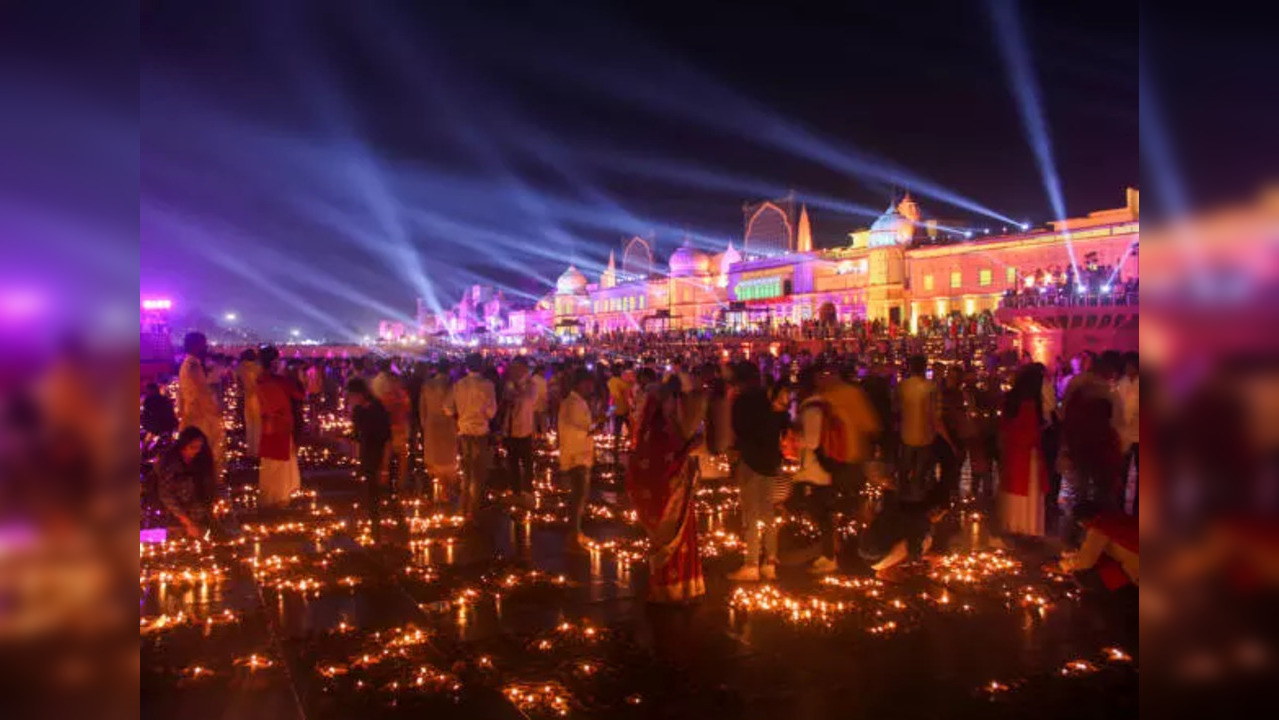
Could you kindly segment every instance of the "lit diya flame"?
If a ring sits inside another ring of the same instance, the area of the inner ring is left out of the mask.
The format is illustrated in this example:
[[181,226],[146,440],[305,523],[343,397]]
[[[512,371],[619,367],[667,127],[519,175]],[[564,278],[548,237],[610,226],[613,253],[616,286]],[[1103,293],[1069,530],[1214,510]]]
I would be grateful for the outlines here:
[[245,667],[251,672],[270,668],[274,666],[275,662],[268,657],[254,653],[244,658],[237,659],[234,664],[239,667]]
[[524,712],[540,712],[566,716],[569,711],[571,698],[563,686],[556,682],[551,682],[542,684],[528,683],[518,683],[506,686],[503,691],[508,700],[518,709]]
[[330,679],[347,674],[349,670],[346,665],[334,664],[330,664],[318,668],[317,671],[322,676]]
[[984,693],[992,696],[1004,693],[1010,690],[1010,686],[997,680],[992,680],[979,689]]
[[1067,661],[1060,671],[1061,675],[1066,676],[1075,676],[1089,674],[1097,671],[1097,667],[1086,660],[1080,659]]
[[210,669],[204,666],[198,665],[192,665],[182,670],[182,677],[189,680],[202,680],[213,676],[214,672]]
[[1125,651],[1118,647],[1107,647],[1102,651],[1108,661],[1113,662],[1132,662],[1132,657]]

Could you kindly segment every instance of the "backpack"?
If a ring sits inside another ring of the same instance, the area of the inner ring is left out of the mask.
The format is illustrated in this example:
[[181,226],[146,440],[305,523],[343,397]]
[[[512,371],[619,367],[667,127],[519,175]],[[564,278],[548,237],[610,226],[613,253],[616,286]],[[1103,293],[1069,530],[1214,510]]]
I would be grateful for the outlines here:
[[833,406],[826,400],[817,400],[812,403],[820,408],[822,413],[822,428],[819,445],[816,451],[816,456],[821,467],[827,472],[831,472],[839,466],[848,462],[851,454],[848,442],[848,434],[844,420],[835,412]]

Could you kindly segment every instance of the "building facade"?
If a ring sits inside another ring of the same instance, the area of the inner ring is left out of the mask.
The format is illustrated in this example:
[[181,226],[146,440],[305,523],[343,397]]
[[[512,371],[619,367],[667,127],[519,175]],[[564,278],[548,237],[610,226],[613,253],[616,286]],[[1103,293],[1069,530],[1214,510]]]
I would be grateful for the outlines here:
[[[994,312],[1007,292],[1063,281],[1072,268],[1091,264],[1111,268],[1115,281],[1138,277],[1139,193],[1129,188],[1124,206],[1050,224],[1047,228],[973,239],[971,232],[941,229],[939,223],[923,219],[919,206],[908,194],[892,204],[866,229],[849,233],[847,243],[824,249],[814,249],[806,207],[795,210],[793,200],[744,205],[745,225],[740,252],[730,240],[722,253],[710,254],[686,241],[670,256],[665,273],[618,273],[612,258],[596,284],[572,266],[558,278],[553,301],[554,331],[565,338],[611,332],[720,328],[759,329],[817,321],[875,320],[915,332],[926,318]],[[629,261],[640,241],[639,253],[647,267],[654,268],[650,242],[634,237],[624,250]]]
[[994,313],[1007,293],[1061,286],[1079,268],[1101,266],[1115,282],[1138,277],[1139,193],[1129,188],[1124,206],[1010,234],[992,235],[956,229],[955,223],[926,219],[910,193],[895,201],[868,227],[853,231],[833,247],[815,247],[807,208],[790,198],[743,205],[743,236],[714,253],[695,247],[687,237],[663,265],[655,255],[653,238],[631,237],[623,242],[594,282],[575,266],[568,266],[542,301],[515,308],[498,289],[478,285],[468,289],[456,306],[431,314],[419,300],[417,336],[470,340],[483,335],[498,340],[551,333],[567,340],[606,333],[712,329],[763,330],[815,321],[835,324],[867,319],[914,332],[933,319]]

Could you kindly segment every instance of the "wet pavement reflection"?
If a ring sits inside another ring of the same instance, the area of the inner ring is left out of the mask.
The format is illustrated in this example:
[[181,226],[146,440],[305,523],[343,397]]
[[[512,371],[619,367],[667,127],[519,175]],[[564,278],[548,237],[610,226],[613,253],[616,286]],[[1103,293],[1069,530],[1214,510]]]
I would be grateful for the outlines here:
[[[362,489],[349,468],[314,465],[304,473],[304,489],[286,512],[261,516],[246,495],[223,520],[230,535],[218,542],[177,541],[143,547],[140,609],[144,717],[208,718],[491,717],[600,717],[741,718],[1109,716],[1136,712],[1137,683],[1135,620],[1097,605],[1068,579],[1042,573],[1042,548],[991,549],[985,515],[967,506],[947,520],[943,564],[913,566],[896,582],[875,581],[855,559],[855,520],[844,523],[849,538],[839,574],[823,580],[808,576],[803,563],[815,555],[816,530],[800,515],[782,515],[782,563],[776,583],[732,585],[723,576],[740,563],[735,494],[727,480],[706,481],[699,499],[708,595],[694,606],[645,604],[644,537],[628,516],[619,466],[606,446],[594,473],[586,553],[566,551],[566,492],[553,481],[548,451],[539,453],[538,508],[519,510],[494,491],[476,526],[466,527],[442,505],[401,499],[384,506],[376,533],[369,520]],[[244,470],[235,486],[252,485],[252,471]]]

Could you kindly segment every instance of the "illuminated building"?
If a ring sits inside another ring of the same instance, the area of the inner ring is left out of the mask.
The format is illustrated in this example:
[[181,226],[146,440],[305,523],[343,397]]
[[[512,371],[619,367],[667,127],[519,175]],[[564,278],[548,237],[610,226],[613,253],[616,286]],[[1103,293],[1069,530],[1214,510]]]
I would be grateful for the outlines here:
[[806,207],[796,207],[793,197],[745,206],[741,251],[730,240],[722,253],[713,255],[693,246],[687,238],[670,256],[666,275],[641,270],[653,267],[651,241],[632,237],[623,248],[623,270],[617,270],[613,256],[597,284],[571,265],[558,279],[553,300],[554,330],[561,336],[593,335],[600,332],[681,329],[774,327],[817,319],[832,323],[868,318],[916,332],[922,318],[976,315],[997,310],[1006,291],[1064,284],[1067,269],[1089,257],[1112,267],[1115,280],[1137,277],[1139,226],[1139,193],[1129,188],[1125,206],[1048,224],[1050,228],[995,235],[952,227],[923,217],[919,206],[908,194],[891,204],[867,229],[850,232],[846,243],[834,248],[815,249]]
[[149,298],[141,300],[140,311],[140,353],[141,373],[144,380],[153,380],[174,374],[174,354],[169,315],[172,309],[172,301],[168,299]]

